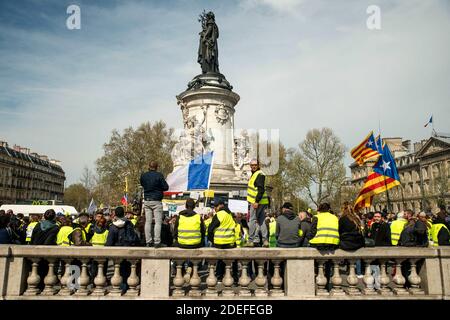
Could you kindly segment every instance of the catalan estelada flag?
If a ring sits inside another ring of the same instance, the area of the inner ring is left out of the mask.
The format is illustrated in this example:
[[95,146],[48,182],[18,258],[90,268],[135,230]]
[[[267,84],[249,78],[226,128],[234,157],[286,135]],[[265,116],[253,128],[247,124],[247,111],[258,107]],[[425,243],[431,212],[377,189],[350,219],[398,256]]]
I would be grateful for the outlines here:
[[373,131],[371,131],[361,143],[357,146],[351,150],[351,155],[360,166],[370,159],[374,159],[380,155],[379,149],[375,140],[373,133]]
[[394,159],[386,143],[382,148],[382,154],[381,156],[373,168],[373,170],[366,179],[363,187],[360,191],[355,202],[355,209],[363,207],[370,207],[374,195],[384,192],[396,186],[400,185],[400,180]]

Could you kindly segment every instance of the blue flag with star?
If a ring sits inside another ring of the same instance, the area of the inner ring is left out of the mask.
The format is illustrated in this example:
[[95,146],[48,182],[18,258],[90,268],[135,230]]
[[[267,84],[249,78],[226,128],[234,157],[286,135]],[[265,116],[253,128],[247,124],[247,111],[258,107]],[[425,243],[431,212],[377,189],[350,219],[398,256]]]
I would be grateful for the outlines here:
[[395,180],[400,181],[395,161],[391,153],[387,144],[383,144],[385,145],[382,148],[382,152],[381,156],[373,168],[373,171],[380,174],[391,178]]

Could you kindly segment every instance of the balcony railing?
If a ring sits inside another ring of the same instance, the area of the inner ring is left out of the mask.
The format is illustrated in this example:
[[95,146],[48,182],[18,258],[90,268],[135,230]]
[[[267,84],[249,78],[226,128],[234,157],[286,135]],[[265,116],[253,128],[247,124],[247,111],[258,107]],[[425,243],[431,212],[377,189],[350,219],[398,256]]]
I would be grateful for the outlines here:
[[[450,299],[450,248],[367,248],[352,252],[337,250],[333,252],[320,252],[313,248],[283,249],[244,248],[225,250],[206,248],[192,250],[173,248],[155,249],[151,248],[111,247],[104,248],[88,247],[24,246],[0,245],[0,291],[3,299],[195,299],[339,299],[347,300],[352,299],[366,300],[383,299]],[[357,260],[364,264],[363,277],[357,277],[355,271]],[[379,269],[379,276],[376,280],[372,272]]]

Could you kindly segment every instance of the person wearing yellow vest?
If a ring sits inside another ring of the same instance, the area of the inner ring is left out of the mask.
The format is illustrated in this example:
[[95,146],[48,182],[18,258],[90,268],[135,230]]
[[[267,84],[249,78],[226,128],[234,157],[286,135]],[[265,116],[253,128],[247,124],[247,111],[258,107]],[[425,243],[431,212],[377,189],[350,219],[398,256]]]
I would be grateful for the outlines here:
[[39,221],[39,217],[36,215],[31,215],[30,222],[27,227],[26,230],[26,242],[28,245],[31,241],[32,234],[35,227],[38,223]]
[[213,214],[213,212],[209,212],[205,217],[204,222],[205,228],[205,232],[204,243],[206,247],[211,247],[211,243],[209,242],[207,237],[208,233],[208,228],[212,220]]
[[277,246],[276,231],[277,222],[274,216],[269,219],[269,247],[275,247]]
[[397,220],[393,221],[390,226],[391,234],[391,243],[393,246],[397,246],[402,232],[406,225],[407,225],[408,221],[405,217],[405,213],[400,211],[397,215]]
[[57,236],[56,244],[59,246],[69,246],[71,245],[69,236],[70,236],[73,231],[72,223],[70,219],[64,216],[65,217],[60,217],[59,220],[61,225],[58,233]]
[[214,247],[224,249],[236,248],[235,229],[235,223],[233,215],[225,205],[225,200],[220,199],[215,206],[216,213],[213,218],[208,228],[208,240],[212,243]]
[[263,247],[269,247],[269,234],[267,226],[265,222],[265,211],[269,204],[269,200],[265,186],[265,176],[260,169],[258,159],[251,159],[250,165],[252,174],[248,182],[247,193],[247,200],[250,205],[249,236],[249,240],[246,245],[246,247],[253,247],[259,245],[260,241],[260,231],[263,243]]
[[308,237],[310,246],[318,248],[320,250],[333,250],[337,248],[340,242],[339,237],[339,225],[338,218],[334,215],[330,213],[331,208],[328,203],[323,203],[319,205],[319,206],[317,215],[312,218],[311,230],[307,236]]
[[431,235],[433,243],[433,246],[446,246],[450,245],[450,231],[446,223],[445,218],[445,212],[440,211],[437,215],[433,220],[433,224],[431,230]]
[[109,231],[106,226],[106,219],[102,216],[96,223],[96,224],[93,228],[94,232],[89,242],[94,246],[105,246],[109,232]]
[[89,220],[89,215],[85,213],[81,213],[78,217],[78,224],[74,224],[73,228],[73,232],[69,235],[69,238],[71,242],[71,245],[80,246],[92,246],[92,245],[89,241],[86,230]]
[[302,232],[301,226],[301,222],[297,214],[293,210],[293,206],[289,201],[283,204],[281,211],[281,214],[277,217],[275,226],[276,246],[283,248],[292,248],[299,247],[301,242]]
[[243,216],[242,213],[235,213],[235,224],[236,222],[235,231],[236,247],[242,247],[246,240],[246,235],[245,230],[246,222],[244,218],[243,220]]
[[190,249],[198,248],[202,247],[204,243],[205,231],[205,226],[202,220],[200,215],[194,211],[195,205],[195,200],[191,198],[187,198],[185,206],[185,209],[180,212],[175,221],[174,228],[174,245],[181,248]]

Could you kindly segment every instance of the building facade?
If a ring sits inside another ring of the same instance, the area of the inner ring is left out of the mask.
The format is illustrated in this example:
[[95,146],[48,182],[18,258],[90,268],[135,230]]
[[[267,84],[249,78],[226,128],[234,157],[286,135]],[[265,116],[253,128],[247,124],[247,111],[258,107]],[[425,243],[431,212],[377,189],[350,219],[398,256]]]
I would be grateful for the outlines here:
[[54,159],[50,159],[46,156],[30,152],[30,149],[21,147],[16,145],[12,148],[5,141],[0,141],[0,204],[8,204],[27,203],[38,200],[50,200],[63,201],[64,191],[65,173],[61,167],[60,162]]
[[[426,210],[436,210],[440,204],[450,205],[450,136],[433,133],[432,137],[426,140],[411,144],[410,140],[403,141],[402,138],[389,138],[383,139],[388,145],[395,159],[398,171],[400,177],[401,185],[393,188],[379,195],[375,195],[372,207],[367,209],[369,211],[386,209],[389,195],[390,211],[397,212],[407,209],[411,209],[415,211]],[[375,162],[369,162],[363,166],[359,166],[355,163],[350,165],[351,173],[351,184],[354,189],[360,191],[366,178]]]

